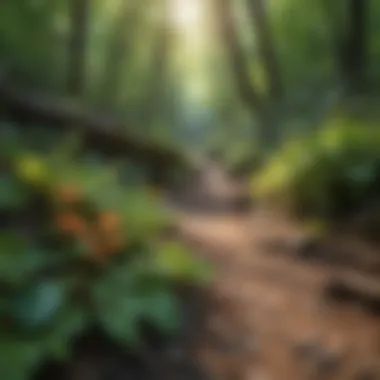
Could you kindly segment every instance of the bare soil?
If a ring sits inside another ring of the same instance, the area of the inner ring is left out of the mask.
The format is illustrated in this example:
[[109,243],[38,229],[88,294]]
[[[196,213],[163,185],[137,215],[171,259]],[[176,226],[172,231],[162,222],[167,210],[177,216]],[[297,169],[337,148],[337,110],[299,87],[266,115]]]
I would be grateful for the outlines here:
[[[217,214],[186,211],[179,214],[183,237],[216,266],[217,274],[210,290],[213,299],[206,317],[206,333],[203,331],[198,341],[197,356],[202,366],[207,369],[211,379],[249,380],[362,379],[380,379],[380,283],[378,275],[380,252],[367,244],[343,235],[329,237],[328,241],[319,243],[308,253],[298,242],[303,235],[299,225],[271,213],[257,209],[245,214],[235,214],[233,208]],[[214,176],[217,180],[208,183],[208,190],[198,193],[200,197],[208,195],[209,203],[216,199],[223,204],[222,196],[213,197],[213,191],[235,187],[220,173]],[[284,242],[287,248],[274,253],[267,250],[268,242]],[[232,204],[227,195],[224,204]]]
[[[308,254],[304,253],[297,242],[302,234],[297,224],[262,210],[236,212],[234,197],[240,196],[245,185],[232,183],[215,165],[183,193],[169,202],[179,220],[178,230],[182,239],[204,258],[214,264],[215,276],[212,283],[206,290],[187,292],[184,301],[187,323],[183,335],[174,342],[163,342],[159,339],[147,340],[146,350],[137,356],[113,353],[114,349],[102,343],[103,351],[81,362],[90,374],[76,370],[63,379],[102,380],[151,380],[162,379],[185,380],[306,380],[310,379],[359,380],[380,379],[380,280],[378,276],[380,252],[359,241],[353,241],[341,236],[319,245]],[[101,373],[100,366],[110,368],[109,360],[114,362],[114,375]]]

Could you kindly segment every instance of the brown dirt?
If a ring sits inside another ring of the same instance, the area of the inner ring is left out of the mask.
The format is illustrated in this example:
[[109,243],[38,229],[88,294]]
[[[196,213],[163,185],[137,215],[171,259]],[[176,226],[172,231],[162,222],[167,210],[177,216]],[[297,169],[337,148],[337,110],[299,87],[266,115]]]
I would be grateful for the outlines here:
[[[214,264],[215,276],[211,285],[201,296],[196,292],[186,304],[187,328],[177,342],[149,345],[138,358],[123,353],[112,345],[108,346],[100,339],[100,353],[90,351],[89,363],[83,358],[78,361],[84,368],[74,370],[74,375],[61,376],[62,380],[160,380],[313,380],[322,379],[345,380],[363,380],[380,379],[380,326],[379,309],[371,314],[363,296],[355,296],[356,303],[327,302],[326,289],[335,289],[334,301],[339,298],[335,293],[342,293],[342,284],[361,290],[361,294],[380,294],[380,281],[372,269],[377,261],[377,251],[370,251],[366,245],[354,243],[347,239],[339,239],[345,244],[331,243],[327,256],[325,245],[318,249],[325,255],[313,252],[314,261],[300,253],[294,244],[276,255],[268,249],[268,242],[293,242],[301,235],[299,226],[265,211],[237,213],[231,200],[236,193],[241,194],[241,187],[230,182],[214,165],[213,176],[203,175],[203,182],[198,178],[196,184],[169,203],[178,217],[180,235],[195,251]],[[350,255],[341,254],[341,246],[350,247]],[[112,366],[110,360],[117,375],[110,375],[108,371]],[[196,367],[208,375],[202,378]],[[89,347],[95,347],[95,343],[90,341]],[[56,371],[55,380],[60,379]],[[41,377],[45,380],[53,377]]]
[[[206,367],[212,380],[285,380],[328,379],[340,380],[380,378],[380,320],[378,316],[369,314],[365,305],[328,303],[324,294],[325,289],[335,278],[356,279],[372,289],[378,288],[380,283],[376,277],[370,279],[361,267],[348,269],[343,265],[326,265],[321,261],[306,261],[295,255],[271,255],[264,248],[264,242],[296,238],[301,232],[297,225],[263,211],[257,211],[251,215],[237,215],[230,212],[216,214],[186,211],[178,213],[181,233],[188,242],[214,264],[217,272],[210,291],[214,300],[208,311],[206,326],[198,338],[197,355],[200,365]],[[363,253],[366,248],[358,246],[353,251],[355,257],[369,257]]]

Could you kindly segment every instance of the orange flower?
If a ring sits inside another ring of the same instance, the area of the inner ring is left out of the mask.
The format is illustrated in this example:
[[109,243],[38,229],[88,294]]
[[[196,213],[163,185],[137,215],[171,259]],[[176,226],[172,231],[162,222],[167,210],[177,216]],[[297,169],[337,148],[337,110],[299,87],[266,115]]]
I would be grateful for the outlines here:
[[60,187],[59,187],[57,191],[57,196],[58,200],[66,204],[70,204],[78,202],[82,197],[82,191],[76,187],[71,185],[64,185]]
[[100,242],[99,237],[90,230],[88,232],[81,237],[81,241],[85,249],[85,253],[89,258],[94,260],[97,261],[103,256],[104,256],[104,249],[102,245]]
[[85,221],[82,217],[77,214],[73,212],[62,212],[57,215],[56,220],[56,224],[58,228],[62,233],[78,237],[83,236],[87,231],[87,226]]
[[108,244],[106,240],[102,239],[95,231],[90,231],[82,237],[84,246],[89,259],[99,263],[103,263],[114,251],[111,250],[112,247]]
[[97,262],[104,262],[107,258],[107,250],[103,245],[93,240],[88,242],[88,252],[91,259]]
[[69,233],[81,238],[83,244],[88,255],[89,259],[98,263],[102,263],[110,257],[122,249],[125,245],[125,239],[124,234],[120,227],[120,223],[119,216],[113,212],[105,212],[99,215],[99,217],[95,224],[89,229],[80,229],[82,233],[80,234],[77,232],[79,227],[78,218],[77,214],[70,212],[72,213],[64,213],[60,219],[61,230],[67,231]]
[[105,212],[101,214],[100,213],[97,225],[100,231],[103,232],[108,233],[117,231],[120,227],[120,219],[118,215],[114,212]]
[[119,232],[105,238],[104,245],[108,253],[108,255],[111,255],[118,252],[119,251],[125,246],[126,240],[124,235]]

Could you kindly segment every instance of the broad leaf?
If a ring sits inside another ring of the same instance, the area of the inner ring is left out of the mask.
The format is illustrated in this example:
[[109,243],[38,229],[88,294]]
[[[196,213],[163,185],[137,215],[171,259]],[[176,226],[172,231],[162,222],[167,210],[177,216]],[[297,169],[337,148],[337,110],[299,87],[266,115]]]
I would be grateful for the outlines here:
[[165,334],[172,335],[179,331],[181,319],[179,303],[175,296],[169,289],[161,287],[157,287],[144,297],[145,305],[143,319],[151,323],[155,327]]
[[47,281],[29,285],[28,287],[21,290],[11,298],[10,310],[11,316],[14,321],[20,328],[27,329],[31,329],[44,326],[50,322],[59,311],[66,299],[68,287],[64,282],[52,281]]
[[85,326],[87,319],[84,311],[73,307],[66,307],[60,314],[57,320],[54,324],[53,330],[47,336],[44,343],[47,352],[54,357],[58,359],[67,359],[70,353],[71,344],[71,340],[74,336],[82,331]]
[[39,250],[29,247],[16,235],[9,234],[0,236],[0,275],[3,281],[12,284],[19,284],[28,280],[28,278],[47,266],[58,262],[62,257],[52,252],[44,250]]
[[102,279],[95,286],[93,294],[98,318],[107,332],[114,338],[132,346],[138,344],[139,338],[138,325],[139,317],[144,309],[144,303],[141,298],[137,297],[134,291],[136,289],[138,281],[138,273],[124,267],[124,275],[119,268]]
[[0,335],[0,379],[13,380],[29,380],[34,371],[38,366],[43,355],[43,347],[40,342],[23,340],[9,335]]
[[24,205],[28,198],[28,195],[25,190],[18,181],[14,179],[9,175],[3,173],[0,177],[0,208],[7,208],[20,207]]
[[166,276],[174,278],[195,280],[200,281],[207,280],[210,274],[208,266],[198,259],[179,242],[169,242],[158,246],[155,250],[154,263],[156,270]]

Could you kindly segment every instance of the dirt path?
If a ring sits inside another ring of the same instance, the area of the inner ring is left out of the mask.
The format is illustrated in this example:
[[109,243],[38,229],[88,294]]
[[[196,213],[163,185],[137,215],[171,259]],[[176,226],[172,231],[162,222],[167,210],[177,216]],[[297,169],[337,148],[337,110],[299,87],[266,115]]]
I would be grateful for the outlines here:
[[[346,380],[353,379],[380,379],[380,317],[369,316],[357,307],[330,305],[325,302],[321,294],[328,279],[340,271],[339,267],[325,267],[291,258],[271,255],[263,248],[262,242],[298,235],[297,227],[286,221],[281,221],[262,211],[257,211],[252,215],[238,215],[228,212],[217,214],[185,211],[179,213],[181,230],[184,237],[208,259],[212,261],[217,269],[217,274],[211,291],[215,302],[207,319],[207,328],[200,337],[197,351],[199,359],[210,371],[212,380],[289,380],[322,379]],[[223,181],[218,177],[219,199]],[[209,200],[213,199],[212,187],[209,183]]]

